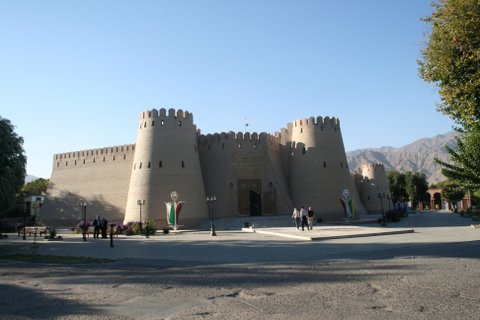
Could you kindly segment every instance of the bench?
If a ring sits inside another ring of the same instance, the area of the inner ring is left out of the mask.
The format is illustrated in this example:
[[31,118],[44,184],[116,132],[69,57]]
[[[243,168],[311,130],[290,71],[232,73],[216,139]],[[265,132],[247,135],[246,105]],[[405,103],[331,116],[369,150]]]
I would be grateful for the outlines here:
[[[86,231],[86,235],[88,238],[90,234],[94,235],[95,230],[94,226],[88,226],[88,227]],[[118,238],[118,228],[117,226],[113,226],[112,230],[114,235]],[[110,235],[110,230],[111,228],[109,224],[107,227],[107,231],[106,233],[108,238]],[[102,232],[101,227],[99,230],[99,235],[101,238]],[[80,229],[80,233],[84,232],[82,231],[84,230]]]
[[26,226],[28,227],[24,227],[22,231],[26,235],[27,233],[29,237],[30,236],[33,234],[35,236],[40,235],[46,235],[47,231],[48,231],[48,227],[44,226]]

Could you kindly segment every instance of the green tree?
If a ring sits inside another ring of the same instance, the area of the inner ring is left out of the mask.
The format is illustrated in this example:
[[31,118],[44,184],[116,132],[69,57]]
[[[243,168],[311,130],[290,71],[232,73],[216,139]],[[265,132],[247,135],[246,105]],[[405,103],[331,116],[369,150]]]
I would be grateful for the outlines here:
[[456,208],[457,210],[457,202],[461,201],[464,198],[465,194],[465,190],[461,188],[458,184],[454,183],[455,182],[448,181],[444,186],[442,190],[442,197],[447,200],[451,202],[455,210]]
[[21,192],[27,195],[40,195],[43,193],[45,193],[48,187],[49,181],[48,179],[47,179],[40,178],[26,184],[22,187]]
[[9,120],[0,117],[0,214],[2,214],[11,208],[15,200],[16,193],[20,191],[24,183],[26,171],[26,158],[23,147],[23,138],[17,135],[14,130],[14,127]]
[[388,172],[388,177],[391,195],[392,196],[392,200],[395,204],[396,203],[405,201],[408,197],[408,195],[406,189],[406,177],[405,173],[401,173],[397,171],[392,171]]
[[449,153],[452,163],[448,163],[435,158],[436,162],[443,166],[442,173],[450,180],[455,182],[467,190],[480,190],[480,128],[473,128],[467,132],[463,132],[459,137],[456,137],[457,143],[455,149],[447,146],[445,148],[448,153]]
[[431,16],[424,19],[432,28],[426,48],[422,52],[422,60],[418,60],[420,75],[425,81],[433,83],[438,86],[441,99],[441,103],[437,105],[437,109],[450,117],[463,128],[467,129],[478,125],[480,118],[480,0],[441,0],[433,4],[434,10]]
[[426,201],[428,197],[427,192],[428,188],[428,184],[425,173],[413,172],[406,172],[406,191],[408,195],[409,200],[413,202],[413,207],[416,207],[418,204]]

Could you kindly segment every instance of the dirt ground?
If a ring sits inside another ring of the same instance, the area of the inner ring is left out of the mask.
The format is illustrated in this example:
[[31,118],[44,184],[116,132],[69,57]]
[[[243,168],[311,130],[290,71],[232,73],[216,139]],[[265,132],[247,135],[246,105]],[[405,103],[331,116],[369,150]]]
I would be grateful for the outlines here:
[[0,306],[2,319],[386,319],[479,319],[480,261],[472,259],[432,258],[410,258],[356,261],[344,260],[308,264],[242,265],[174,265],[163,263],[145,265],[140,261],[72,266],[46,265],[5,261],[0,261]]

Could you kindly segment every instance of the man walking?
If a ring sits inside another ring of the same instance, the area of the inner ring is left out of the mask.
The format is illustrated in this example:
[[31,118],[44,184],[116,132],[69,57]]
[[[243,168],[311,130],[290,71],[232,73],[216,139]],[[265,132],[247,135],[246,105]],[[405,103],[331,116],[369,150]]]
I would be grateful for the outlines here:
[[306,225],[307,229],[308,230],[309,230],[308,221],[308,213],[304,206],[301,206],[300,215],[301,215],[302,225],[302,231],[304,231],[304,228]]

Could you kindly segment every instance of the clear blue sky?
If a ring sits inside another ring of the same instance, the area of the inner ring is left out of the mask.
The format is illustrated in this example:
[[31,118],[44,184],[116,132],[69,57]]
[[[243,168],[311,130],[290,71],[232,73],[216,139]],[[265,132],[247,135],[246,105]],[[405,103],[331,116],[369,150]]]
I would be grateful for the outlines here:
[[435,104],[439,99],[436,88],[423,82],[418,76],[417,60],[430,27],[419,19],[431,13],[430,0],[350,0],[336,1],[268,0],[116,1],[81,0],[77,1],[42,1],[0,0],[0,116],[11,120],[22,137],[28,159],[27,174],[50,178],[53,155],[57,153],[135,143],[139,112],[153,108],[179,108],[192,112],[197,126],[205,133],[228,131],[243,131],[243,119],[247,117],[250,131],[274,133],[293,120],[311,116],[334,116],[340,118],[346,151],[362,148],[388,146],[399,147],[421,138],[451,131],[452,121],[436,111]]

